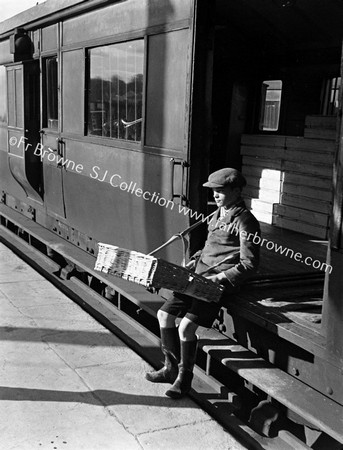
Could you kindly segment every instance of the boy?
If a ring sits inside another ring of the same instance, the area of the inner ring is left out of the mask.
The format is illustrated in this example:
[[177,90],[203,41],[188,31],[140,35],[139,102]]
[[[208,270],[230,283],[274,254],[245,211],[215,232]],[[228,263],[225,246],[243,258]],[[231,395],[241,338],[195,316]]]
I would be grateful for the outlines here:
[[[246,184],[246,180],[240,172],[231,168],[225,168],[210,174],[207,182],[203,186],[212,188],[214,197],[218,210],[213,217],[208,228],[208,235],[204,248],[193,256],[186,267],[194,270],[197,274],[219,263],[219,265],[209,271],[205,276],[213,281],[224,285],[228,294],[236,291],[238,287],[257,270],[259,259],[259,246],[254,244],[252,236],[260,234],[259,223],[246,207],[241,195],[243,188]],[[160,327],[162,351],[165,357],[164,367],[160,370],[147,373],[146,377],[149,381],[174,384],[165,394],[172,398],[181,398],[190,391],[196,354],[197,342],[196,331],[198,326],[211,327],[221,308],[221,304],[199,300],[184,294],[172,293],[157,313]],[[176,317],[183,317],[177,330],[175,322]]]

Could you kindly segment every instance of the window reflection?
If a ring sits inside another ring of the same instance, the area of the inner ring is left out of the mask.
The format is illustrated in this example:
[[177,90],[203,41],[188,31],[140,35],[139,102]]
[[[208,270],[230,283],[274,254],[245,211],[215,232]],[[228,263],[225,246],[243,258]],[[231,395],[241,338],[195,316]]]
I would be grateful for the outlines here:
[[142,110],[143,76],[144,44],[142,40],[128,42],[100,47],[89,50],[88,109],[88,134],[91,135],[135,141],[141,141]]

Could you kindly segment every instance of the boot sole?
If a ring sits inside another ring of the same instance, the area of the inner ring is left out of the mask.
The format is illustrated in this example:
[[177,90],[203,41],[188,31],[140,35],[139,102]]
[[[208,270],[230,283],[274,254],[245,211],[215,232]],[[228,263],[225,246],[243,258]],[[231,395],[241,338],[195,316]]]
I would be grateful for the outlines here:
[[156,379],[150,378],[149,374],[146,374],[144,378],[150,382],[155,383],[172,384],[174,383],[177,377],[177,376],[173,379],[169,379],[169,380],[165,378]]
[[173,399],[180,399],[184,397],[189,393],[181,393],[169,390],[165,392],[165,395]]

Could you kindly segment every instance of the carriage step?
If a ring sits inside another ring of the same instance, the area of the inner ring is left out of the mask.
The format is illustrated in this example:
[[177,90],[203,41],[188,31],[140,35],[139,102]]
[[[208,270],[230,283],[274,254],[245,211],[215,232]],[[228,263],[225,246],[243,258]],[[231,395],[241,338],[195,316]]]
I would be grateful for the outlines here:
[[315,427],[324,432],[341,443],[343,443],[343,407],[337,403],[324,396],[319,392],[266,361],[244,347],[236,344],[233,340],[226,338],[217,343],[211,339],[205,339],[201,338],[199,343],[200,347],[208,356],[209,361],[213,359],[219,362],[228,369],[236,373],[241,377],[304,419]]

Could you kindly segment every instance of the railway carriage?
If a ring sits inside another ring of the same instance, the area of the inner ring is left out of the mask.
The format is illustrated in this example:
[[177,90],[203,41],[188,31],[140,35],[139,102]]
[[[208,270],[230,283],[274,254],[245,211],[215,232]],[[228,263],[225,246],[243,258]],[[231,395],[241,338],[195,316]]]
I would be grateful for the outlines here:
[[[0,209],[2,237],[9,235],[46,255],[58,266],[60,279],[77,278],[129,318],[150,333],[157,331],[156,312],[160,298],[93,271],[98,242],[106,242],[147,254],[175,233],[214,210],[214,204],[202,185],[210,172],[228,165],[241,170],[247,179],[246,198],[249,206],[262,225],[261,271],[223,308],[213,330],[203,330],[198,366],[225,384],[228,380],[249,406],[236,414],[249,415],[251,424],[269,434],[275,421],[259,417],[275,405],[295,422],[343,443],[343,368],[342,201],[341,60],[343,8],[342,1],[298,0],[120,0],[48,0],[0,24]],[[161,256],[171,262],[180,263],[183,254],[180,242],[164,249]],[[203,241],[206,227],[200,227],[190,236],[190,253],[198,249]],[[101,315],[106,317],[104,302]]]

